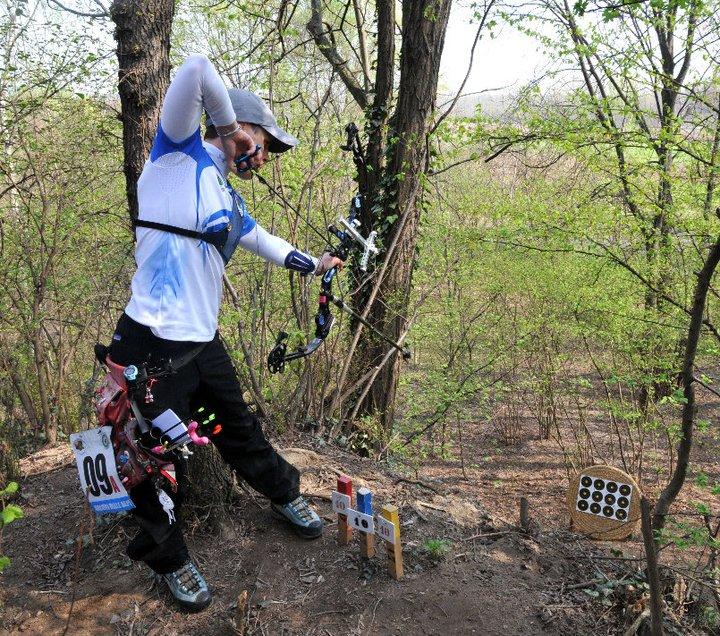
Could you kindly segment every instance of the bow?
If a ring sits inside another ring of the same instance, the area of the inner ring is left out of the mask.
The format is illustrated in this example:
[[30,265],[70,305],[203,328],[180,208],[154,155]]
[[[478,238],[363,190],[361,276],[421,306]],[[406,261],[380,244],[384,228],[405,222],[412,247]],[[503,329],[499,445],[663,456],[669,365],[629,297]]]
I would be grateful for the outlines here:
[[[322,278],[318,302],[318,310],[315,316],[315,336],[310,342],[289,353],[287,349],[287,332],[281,331],[278,335],[275,345],[268,355],[268,368],[271,373],[282,373],[287,362],[306,357],[316,351],[329,334],[334,322],[330,309],[331,303],[368,328],[381,339],[400,352],[405,360],[409,360],[411,356],[410,350],[394,341],[357,313],[340,298],[333,294],[332,283],[338,272],[337,267],[333,267],[324,274]],[[339,242],[329,253],[345,262],[352,252],[361,250],[359,270],[366,272],[370,255],[379,253],[375,243],[376,232],[371,230],[366,238],[361,234],[359,217],[363,217],[365,197],[360,192],[351,199],[348,217],[340,217],[337,225],[329,225],[328,230]],[[340,147],[344,150],[353,152],[353,158],[360,173],[364,172],[365,162],[357,128],[353,122],[346,126],[347,143]]]

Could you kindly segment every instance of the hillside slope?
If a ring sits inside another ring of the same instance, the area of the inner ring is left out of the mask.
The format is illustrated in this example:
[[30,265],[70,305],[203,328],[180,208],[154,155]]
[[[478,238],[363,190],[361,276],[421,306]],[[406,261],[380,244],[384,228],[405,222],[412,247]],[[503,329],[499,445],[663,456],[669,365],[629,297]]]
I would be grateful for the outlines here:
[[[596,605],[582,589],[615,577],[613,562],[592,559],[601,550],[560,529],[544,529],[533,538],[487,513],[482,490],[467,480],[457,488],[436,477],[424,482],[394,473],[387,467],[328,447],[312,450],[298,447],[312,440],[296,440],[286,453],[303,471],[303,490],[311,495],[328,526],[322,539],[309,543],[297,538],[271,516],[267,502],[248,493],[241,495],[232,513],[233,520],[216,536],[198,529],[189,540],[192,553],[214,592],[214,604],[200,615],[178,613],[164,589],[153,586],[148,570],[124,557],[124,546],[133,529],[125,518],[96,526],[82,503],[74,464],[68,448],[47,449],[23,460],[22,504],[27,518],[6,528],[4,548],[14,562],[2,576],[0,623],[12,634],[233,634],[238,595],[247,590],[249,597],[249,632],[260,634],[516,634],[589,634],[616,633],[635,617],[619,617],[617,609]],[[347,472],[358,486],[370,486],[377,504],[391,502],[400,506],[406,575],[399,583],[389,577],[382,549],[370,565],[360,563],[357,539],[347,548],[337,547],[335,521],[328,498],[339,472]]]

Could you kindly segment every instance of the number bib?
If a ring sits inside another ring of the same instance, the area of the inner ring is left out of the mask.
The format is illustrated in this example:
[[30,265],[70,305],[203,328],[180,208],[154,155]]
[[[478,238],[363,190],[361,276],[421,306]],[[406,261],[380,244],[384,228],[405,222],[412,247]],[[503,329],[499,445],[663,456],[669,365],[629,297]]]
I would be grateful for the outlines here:
[[94,512],[100,515],[130,510],[135,507],[118,476],[111,436],[112,426],[105,426],[98,429],[93,429],[70,435],[71,445],[76,459],[82,492],[86,493],[89,502]]

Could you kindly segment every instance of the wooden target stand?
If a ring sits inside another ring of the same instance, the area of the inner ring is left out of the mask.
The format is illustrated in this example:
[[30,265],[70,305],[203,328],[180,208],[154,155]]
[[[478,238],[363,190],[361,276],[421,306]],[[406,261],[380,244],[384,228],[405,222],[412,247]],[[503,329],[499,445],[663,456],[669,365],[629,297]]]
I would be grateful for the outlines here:
[[635,480],[622,470],[607,465],[597,465],[582,469],[570,479],[567,500],[572,530],[596,540],[624,540],[637,530],[640,524],[642,492]]
[[332,506],[338,517],[338,545],[349,545],[354,529],[360,533],[360,554],[363,559],[369,559],[375,556],[375,538],[376,534],[384,545],[388,556],[388,571],[396,581],[403,577],[403,562],[398,509],[393,505],[384,505],[376,519],[373,515],[372,492],[366,488],[359,488],[355,496],[356,504],[354,510],[352,506],[353,494],[352,480],[344,475],[337,479],[337,490],[332,492]]

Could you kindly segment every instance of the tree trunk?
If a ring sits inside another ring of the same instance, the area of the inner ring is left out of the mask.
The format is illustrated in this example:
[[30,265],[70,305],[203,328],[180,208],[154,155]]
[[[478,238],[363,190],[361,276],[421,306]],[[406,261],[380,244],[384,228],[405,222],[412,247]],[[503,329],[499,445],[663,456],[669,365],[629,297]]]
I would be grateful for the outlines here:
[[[439,67],[451,4],[451,0],[441,0],[437,2],[404,0],[400,82],[397,105],[390,122],[391,136],[397,139],[388,152],[388,160],[380,186],[382,190],[375,199],[383,208],[379,229],[386,249],[391,251],[386,275],[370,314],[370,321],[391,338],[397,339],[406,326],[420,216],[419,200],[427,157],[427,137],[436,96]],[[376,377],[358,413],[378,416],[385,431],[392,430],[400,360],[395,355]],[[363,330],[359,346],[358,368],[367,369],[377,365],[386,352],[386,346],[375,338],[369,330]]]
[[115,33],[119,66],[118,84],[121,101],[123,129],[124,167],[128,203],[131,220],[138,217],[137,182],[150,150],[159,119],[162,101],[169,84],[170,63],[169,58],[171,28],[175,9],[175,0],[114,0],[110,10],[111,17],[116,26]]
[[57,422],[55,417],[51,408],[51,396],[49,392],[45,362],[46,360],[46,353],[42,335],[41,328],[34,330],[32,337],[33,355],[33,360],[37,376],[38,390],[43,426],[47,444],[54,445],[57,441]]
[[[386,137],[386,129],[389,116],[389,106],[392,95],[395,63],[395,38],[394,29],[396,20],[394,0],[376,0],[378,33],[377,38],[377,65],[374,91],[375,95],[368,119],[368,145],[367,158],[370,169],[365,173],[365,183],[361,185],[361,189],[366,188],[364,193],[377,194],[379,184],[378,180],[382,174],[384,158],[384,149]],[[366,206],[368,218],[362,218],[363,227],[374,227],[369,210],[370,206]]]
[[12,357],[3,357],[0,361],[0,366],[5,369],[9,376],[14,389],[19,399],[26,417],[33,431],[37,431],[41,426],[36,409],[31,396],[28,391],[26,383],[18,371],[18,365],[16,360]]
[[667,513],[681,489],[686,477],[690,459],[696,412],[696,406],[694,386],[694,370],[697,348],[701,333],[707,296],[713,276],[720,260],[720,236],[713,245],[705,261],[702,269],[697,275],[690,321],[681,376],[685,401],[683,407],[681,428],[682,434],[677,450],[677,461],[672,477],[660,494],[653,510],[653,528],[658,531],[664,527]]
[[[366,112],[367,168],[359,168],[358,181],[367,205],[360,218],[363,229],[375,229],[382,240],[388,266],[378,270],[383,277],[377,295],[367,284],[353,293],[353,304],[390,338],[396,338],[404,330],[413,270],[419,218],[418,200],[427,160],[427,138],[430,128],[430,118],[435,102],[439,67],[452,0],[404,0],[402,7],[402,34],[400,84],[397,105],[393,116],[389,117],[395,71],[395,4],[393,0],[376,1],[377,49],[375,86],[368,92],[358,83],[331,36],[334,28],[323,20],[321,0],[311,0],[311,17],[307,27],[319,50],[331,65],[359,106]],[[354,414],[379,416],[385,429],[392,429],[394,403],[398,376],[398,363],[394,356],[355,397],[362,400],[350,409]],[[353,386],[385,358],[386,349],[373,333],[366,329],[361,332],[353,360],[355,372],[348,384]],[[350,358],[341,372],[340,386],[329,410],[339,407],[349,371]],[[355,272],[358,280],[366,277],[360,272]],[[394,141],[386,148],[388,138]]]
[[233,475],[229,467],[224,461],[212,443],[206,447],[193,448],[193,454],[188,463],[188,480],[189,486],[186,498],[186,515],[203,520],[209,530],[216,532],[221,530],[228,515],[228,505],[235,491],[235,483]]

